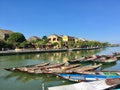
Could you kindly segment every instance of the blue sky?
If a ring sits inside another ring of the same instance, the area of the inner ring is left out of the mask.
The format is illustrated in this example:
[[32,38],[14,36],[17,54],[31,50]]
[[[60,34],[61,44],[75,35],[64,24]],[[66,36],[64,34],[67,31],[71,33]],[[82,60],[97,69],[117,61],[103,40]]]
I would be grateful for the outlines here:
[[54,34],[67,35],[74,36],[76,37],[90,39],[90,40],[107,41],[111,43],[120,43],[120,0],[0,0],[0,28],[5,29],[13,30],[15,32],[20,32],[24,34],[26,38],[30,37],[31,36],[37,36],[41,37],[45,35],[49,36],[50,34]]

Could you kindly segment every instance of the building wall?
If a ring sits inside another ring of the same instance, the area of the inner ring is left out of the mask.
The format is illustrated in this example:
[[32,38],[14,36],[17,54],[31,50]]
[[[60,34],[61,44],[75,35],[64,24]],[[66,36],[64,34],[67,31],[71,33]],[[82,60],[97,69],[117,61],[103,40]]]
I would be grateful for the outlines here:
[[75,37],[67,36],[63,36],[62,38],[64,42],[69,42],[67,41],[75,42]]
[[12,31],[8,30],[6,30],[0,29],[0,39],[4,40],[8,40],[7,39],[11,33],[14,33]]
[[75,38],[75,43],[79,42],[79,38]]
[[63,36],[62,38],[63,42],[68,42],[68,36]]
[[2,39],[4,38],[3,34],[0,33],[0,39],[4,40]]
[[61,37],[60,37],[56,35],[50,35],[48,38],[50,43],[52,43],[59,42]]

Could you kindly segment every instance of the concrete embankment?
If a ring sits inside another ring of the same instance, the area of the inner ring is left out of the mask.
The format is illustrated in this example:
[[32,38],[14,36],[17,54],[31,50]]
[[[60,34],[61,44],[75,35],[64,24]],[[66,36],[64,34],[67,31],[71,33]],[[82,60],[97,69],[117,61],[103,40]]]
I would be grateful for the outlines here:
[[0,50],[0,54],[1,56],[5,55],[9,55],[22,54],[35,53],[39,53],[52,52],[58,52],[71,51],[83,50],[87,50],[100,49],[98,48],[74,48],[70,49],[56,49],[42,50],[30,50],[26,49],[28,50],[24,49],[13,50],[1,51]]

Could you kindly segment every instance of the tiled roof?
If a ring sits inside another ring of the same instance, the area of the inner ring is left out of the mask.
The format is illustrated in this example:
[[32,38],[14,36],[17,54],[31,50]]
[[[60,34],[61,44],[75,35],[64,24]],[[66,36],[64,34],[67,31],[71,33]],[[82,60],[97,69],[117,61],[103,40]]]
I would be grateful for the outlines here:
[[10,30],[9,30],[0,29],[0,33],[3,34],[10,34],[14,32]]

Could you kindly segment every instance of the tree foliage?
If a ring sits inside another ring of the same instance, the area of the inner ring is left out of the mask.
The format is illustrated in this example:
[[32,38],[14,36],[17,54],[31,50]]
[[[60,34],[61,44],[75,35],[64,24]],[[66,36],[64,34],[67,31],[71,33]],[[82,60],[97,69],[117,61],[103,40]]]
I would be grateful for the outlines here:
[[47,44],[48,43],[48,39],[47,36],[43,36],[42,39],[44,44]]
[[5,41],[1,40],[0,41],[0,47],[5,47],[6,44]]
[[26,40],[23,34],[22,34],[18,32],[14,33],[12,33],[7,40],[9,42],[14,43],[18,42],[21,43],[25,41],[26,41]]
[[3,40],[0,40],[0,50],[2,50],[2,48],[12,49],[12,45],[7,42]]
[[20,43],[25,42],[23,41],[27,41],[26,40],[23,34],[19,33],[20,32],[17,32],[10,34],[9,38],[7,40],[8,43],[13,45],[15,47],[19,47]]

